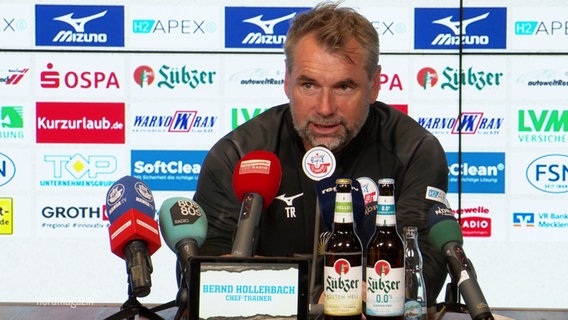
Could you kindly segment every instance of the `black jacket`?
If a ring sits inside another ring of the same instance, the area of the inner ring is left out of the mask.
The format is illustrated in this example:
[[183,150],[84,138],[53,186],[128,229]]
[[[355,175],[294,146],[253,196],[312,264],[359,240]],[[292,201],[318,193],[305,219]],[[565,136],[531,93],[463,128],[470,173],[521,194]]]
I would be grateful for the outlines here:
[[[306,150],[293,127],[289,104],[271,108],[240,126],[218,141],[209,152],[202,166],[194,199],[205,211],[208,221],[207,237],[199,253],[203,255],[218,255],[230,253],[233,233],[237,223],[241,204],[235,196],[232,186],[232,174],[239,159],[251,151],[264,150],[273,152],[279,157],[282,168],[282,180],[277,196],[261,217],[260,232],[256,254],[266,256],[289,256],[295,254],[307,254],[312,252],[316,195],[313,181],[304,174],[301,163]],[[400,235],[405,225],[416,225],[419,229],[419,243],[424,261],[424,272],[428,296],[428,305],[433,305],[445,281],[447,273],[443,257],[439,249],[433,247],[427,236],[427,212],[435,202],[425,199],[427,185],[447,192],[448,180],[448,168],[445,152],[436,138],[407,115],[381,102],[376,102],[371,105],[368,118],[360,133],[348,145],[335,155],[337,163],[334,175],[356,178],[368,177],[377,182],[379,178],[388,177],[395,179],[395,193],[397,216],[397,225]],[[374,224],[374,217],[369,217],[365,222]],[[367,240],[364,234],[361,239],[364,247]]]

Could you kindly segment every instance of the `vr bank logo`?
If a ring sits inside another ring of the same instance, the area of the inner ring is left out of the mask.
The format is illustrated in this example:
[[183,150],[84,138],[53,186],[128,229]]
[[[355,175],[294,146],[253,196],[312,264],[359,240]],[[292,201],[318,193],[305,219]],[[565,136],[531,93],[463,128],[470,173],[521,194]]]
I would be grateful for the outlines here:
[[514,213],[513,214],[513,226],[516,227],[534,227],[535,225],[535,217],[534,213],[524,213],[516,212]]
[[461,44],[464,49],[506,49],[506,8],[463,8],[463,17],[461,17],[459,8],[415,8],[415,49],[458,49]]
[[35,5],[36,27],[36,45],[55,46],[75,46],[98,47],[124,47],[124,6],[67,5]]
[[290,8],[268,7],[225,7],[225,47],[230,48],[282,48],[285,41],[290,22],[295,16],[301,12],[309,10],[311,8]]
[[459,186],[461,178],[461,193],[483,193],[500,194],[505,192],[505,153],[462,152],[461,162],[459,162],[459,154],[455,151],[446,153],[449,171],[449,193],[457,193],[460,191]]

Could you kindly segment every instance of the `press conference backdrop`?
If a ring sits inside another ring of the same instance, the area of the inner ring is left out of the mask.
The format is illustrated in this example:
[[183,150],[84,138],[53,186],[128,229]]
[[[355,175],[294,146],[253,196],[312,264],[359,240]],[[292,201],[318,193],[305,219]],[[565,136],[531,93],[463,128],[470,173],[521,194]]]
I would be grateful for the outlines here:
[[[43,304],[122,303],[128,297],[125,262],[110,252],[104,204],[106,191],[113,182],[127,174],[143,179],[152,188],[158,206],[169,196],[193,196],[202,160],[213,143],[232,129],[271,106],[288,101],[283,93],[284,65],[282,46],[290,18],[316,4],[312,1],[125,1],[0,1],[0,302]],[[450,199],[455,214],[461,217],[466,252],[473,261],[486,297],[491,307],[518,308],[568,308],[563,281],[568,263],[568,203],[568,115],[566,100],[568,85],[568,7],[564,1],[464,1],[460,12],[460,1],[344,1],[343,5],[355,7],[373,22],[381,39],[382,89],[379,99],[402,109],[439,138],[446,150],[449,163]],[[176,295],[174,254],[165,245],[153,255],[152,292],[142,303],[166,303]]]

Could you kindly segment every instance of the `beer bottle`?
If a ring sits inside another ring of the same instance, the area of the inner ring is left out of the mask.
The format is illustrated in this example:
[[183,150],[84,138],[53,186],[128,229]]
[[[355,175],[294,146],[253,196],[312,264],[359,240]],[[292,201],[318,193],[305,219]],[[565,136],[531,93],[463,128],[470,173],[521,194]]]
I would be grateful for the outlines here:
[[404,250],[403,242],[396,230],[396,219],[394,189],[394,179],[386,178],[378,180],[379,191],[376,224],[376,228],[367,245],[366,252],[367,259],[366,266],[366,300],[365,315],[368,320],[378,319],[385,320],[404,320],[405,285]]
[[417,226],[405,226],[403,229],[404,247],[405,255],[405,312],[404,310],[405,320],[427,320],[427,313],[426,294],[425,283],[422,271],[423,265],[423,260],[419,248],[417,239],[418,235]]
[[360,240],[355,231],[354,225],[351,189],[352,180],[344,178],[336,179],[336,198],[332,231],[325,244],[324,255],[324,319],[355,319],[360,320],[362,316],[362,252],[363,248]]

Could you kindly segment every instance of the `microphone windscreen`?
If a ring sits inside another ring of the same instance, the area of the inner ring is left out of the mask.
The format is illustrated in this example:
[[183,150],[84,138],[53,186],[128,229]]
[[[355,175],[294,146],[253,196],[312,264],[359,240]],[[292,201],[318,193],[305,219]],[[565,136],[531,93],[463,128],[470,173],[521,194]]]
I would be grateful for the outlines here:
[[178,242],[184,239],[192,239],[196,241],[198,248],[202,245],[205,239],[207,231],[207,219],[205,213],[198,203],[188,198],[180,197],[173,197],[165,200],[162,204],[159,211],[159,224],[162,236],[170,249],[175,253]]
[[437,202],[428,212],[428,235],[433,245],[441,251],[445,244],[452,242],[458,242],[461,246],[463,243],[463,236],[461,228],[459,224],[451,212],[451,210],[444,205]]
[[255,193],[259,195],[263,198],[263,207],[266,208],[272,202],[278,191],[282,176],[282,171],[280,162],[278,158],[274,153],[267,151],[254,151],[247,154],[240,159],[233,173],[233,185],[234,191],[239,201],[243,201],[245,194],[250,193]]
[[154,219],[155,215],[155,207],[154,198],[150,189],[142,180],[127,175],[116,181],[109,189],[106,196],[106,207],[107,215],[111,224],[128,211],[134,209]]

